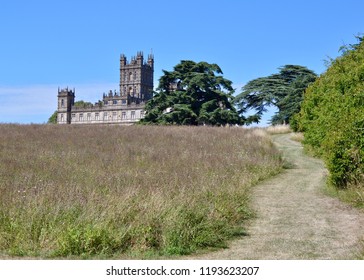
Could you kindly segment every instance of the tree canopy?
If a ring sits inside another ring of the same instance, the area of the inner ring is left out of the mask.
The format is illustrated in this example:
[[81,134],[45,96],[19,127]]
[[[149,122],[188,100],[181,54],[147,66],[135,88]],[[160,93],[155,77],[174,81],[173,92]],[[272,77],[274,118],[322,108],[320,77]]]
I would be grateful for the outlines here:
[[317,76],[312,70],[310,70],[303,66],[295,65],[286,65],[279,68],[279,73],[265,77],[261,77],[250,81],[242,88],[242,92],[235,99],[239,108],[239,113],[243,114],[250,110],[254,110],[256,113],[248,118],[248,122],[259,122],[263,113],[267,111],[267,107],[273,105],[278,108],[278,112],[271,119],[272,124],[276,124],[289,123],[291,117],[295,114],[299,112],[301,103],[303,99],[303,93],[307,86],[315,80]]
[[196,62],[188,60],[184,60],[175,66],[173,71],[167,71],[163,70],[164,75],[160,78],[158,87],[152,99],[147,103],[145,108],[147,113],[141,123],[148,124],[165,124],[188,125],[202,125],[200,124],[213,125],[239,124],[244,121],[239,115],[232,103],[234,90],[233,90],[231,81],[226,79],[222,76],[223,72],[217,64],[210,64],[206,62]]

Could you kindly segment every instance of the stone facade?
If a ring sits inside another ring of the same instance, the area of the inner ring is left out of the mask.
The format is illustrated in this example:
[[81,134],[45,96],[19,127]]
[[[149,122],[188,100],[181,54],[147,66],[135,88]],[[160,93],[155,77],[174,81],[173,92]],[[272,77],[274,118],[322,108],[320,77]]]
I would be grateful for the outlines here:
[[58,89],[58,99],[57,124],[132,124],[138,121],[144,117],[144,110],[145,102],[153,97],[153,85],[154,59],[153,55],[148,55],[148,61],[144,61],[142,52],[138,52],[136,56],[131,58],[129,63],[123,53],[120,57],[120,87],[118,92],[110,90],[107,94],[103,93],[103,100],[91,105],[91,104],[80,107],[75,106],[75,89]]

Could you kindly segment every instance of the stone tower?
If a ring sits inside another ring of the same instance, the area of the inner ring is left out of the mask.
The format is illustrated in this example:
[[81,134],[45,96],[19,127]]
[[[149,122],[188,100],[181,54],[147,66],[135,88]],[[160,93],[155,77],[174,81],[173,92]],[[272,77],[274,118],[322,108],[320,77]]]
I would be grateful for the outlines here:
[[122,98],[124,104],[130,105],[131,104],[136,104],[143,103],[147,101],[153,97],[153,84],[154,62],[154,57],[152,54],[148,55],[148,59],[146,63],[143,59],[143,52],[138,52],[136,57],[132,57],[129,63],[123,53],[120,57],[120,94]]
[[71,90],[67,88],[60,90],[58,87],[58,98],[57,123],[62,124],[70,124],[71,122],[71,109],[74,104],[75,96],[75,90]]

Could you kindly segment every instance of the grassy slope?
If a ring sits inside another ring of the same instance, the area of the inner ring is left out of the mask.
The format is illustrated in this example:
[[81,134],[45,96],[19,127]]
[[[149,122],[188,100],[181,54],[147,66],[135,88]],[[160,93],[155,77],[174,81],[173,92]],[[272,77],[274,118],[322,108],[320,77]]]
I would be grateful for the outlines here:
[[100,126],[0,125],[0,255],[52,257],[121,257],[138,252],[136,257],[145,256],[146,252],[162,255],[187,254],[197,249],[212,246],[223,246],[226,239],[242,232],[241,224],[252,215],[249,205],[249,188],[260,180],[280,172],[282,163],[279,154],[265,134],[258,130],[193,127],[138,127]]

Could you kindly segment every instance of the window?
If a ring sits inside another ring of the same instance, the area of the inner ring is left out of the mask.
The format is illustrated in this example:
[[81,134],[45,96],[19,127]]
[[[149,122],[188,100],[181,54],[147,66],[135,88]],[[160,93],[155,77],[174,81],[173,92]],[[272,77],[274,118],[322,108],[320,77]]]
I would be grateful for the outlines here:
[[127,101],[126,100],[122,100],[122,105],[128,104],[127,103]]
[[131,71],[129,74],[129,81],[132,81],[133,77],[133,75]]
[[112,112],[112,119],[115,120],[117,119],[117,112]]
[[91,119],[91,113],[87,113],[87,121],[90,121]]
[[117,100],[113,100],[113,104],[116,105],[117,105]]
[[95,113],[95,120],[99,121],[99,113]]
[[104,101],[104,104],[107,105],[108,105],[108,101]]
[[79,116],[79,121],[83,121],[83,113],[80,113]]
[[135,111],[131,111],[131,119],[135,119]]
[[126,112],[122,112],[122,119],[126,119]]
[[106,120],[108,119],[108,115],[107,112],[104,112],[103,115],[103,119]]
[[64,122],[64,116],[65,115],[61,114],[61,122]]
[[64,107],[64,99],[61,99],[61,107]]
[[72,120],[75,120],[76,118],[76,114],[73,113],[71,116]]
[[141,111],[140,114],[140,118],[144,118],[144,111]]

